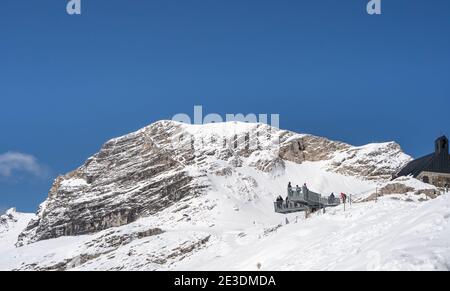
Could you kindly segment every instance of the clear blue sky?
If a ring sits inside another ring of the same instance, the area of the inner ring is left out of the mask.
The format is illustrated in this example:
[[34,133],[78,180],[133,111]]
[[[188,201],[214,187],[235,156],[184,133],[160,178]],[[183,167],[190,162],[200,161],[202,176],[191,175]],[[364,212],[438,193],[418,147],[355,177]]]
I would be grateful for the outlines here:
[[368,0],[166,0],[140,1],[118,0],[82,0],[83,16],[68,16],[65,11],[66,0],[2,0],[0,23],[0,155],[15,152],[31,155],[37,159],[33,165],[45,170],[45,174],[37,175],[23,166],[0,178],[0,209],[16,205],[20,211],[34,211],[45,198],[54,176],[73,170],[98,150],[107,139],[130,132],[157,120],[170,118],[177,113],[192,113],[193,105],[203,105],[205,113],[279,113],[282,128],[324,136],[358,145],[373,142],[395,140],[411,155],[418,156],[432,152],[434,139],[441,133],[450,134],[450,0],[383,0],[383,16],[368,16],[365,9]]

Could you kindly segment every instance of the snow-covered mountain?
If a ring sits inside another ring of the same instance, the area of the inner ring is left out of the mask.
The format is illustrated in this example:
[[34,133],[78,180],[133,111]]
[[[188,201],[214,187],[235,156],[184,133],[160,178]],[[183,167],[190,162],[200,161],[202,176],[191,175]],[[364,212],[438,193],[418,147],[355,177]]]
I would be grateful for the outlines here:
[[17,242],[17,238],[18,236],[28,224],[32,218],[36,216],[33,214],[25,214],[16,212],[16,209],[12,208],[12,209],[7,210],[5,214],[0,216],[0,253],[4,250],[8,249],[12,246]]
[[[37,215],[23,215],[15,222],[0,223],[0,234],[7,238],[0,248],[0,269],[79,270],[111,270],[134,269],[141,270],[188,269],[254,269],[259,262],[265,269],[318,269],[363,268],[362,264],[370,259],[357,261],[354,265],[341,263],[349,254],[350,245],[355,258],[360,257],[368,251],[378,251],[380,261],[374,268],[446,268],[448,256],[439,257],[433,251],[422,253],[429,261],[417,257],[414,251],[425,232],[430,241],[430,246],[434,246],[442,233],[447,233],[448,214],[443,214],[441,223],[426,219],[433,226],[427,229],[421,228],[404,236],[414,242],[398,256],[380,246],[389,241],[393,246],[397,242],[388,232],[410,228],[415,212],[421,218],[431,209],[447,213],[449,201],[446,196],[433,200],[438,190],[411,178],[390,181],[391,177],[404,165],[411,160],[395,142],[357,147],[319,137],[276,129],[266,125],[234,122],[204,125],[187,125],[169,121],[161,121],[128,135],[108,141],[99,152],[74,171],[56,179],[47,200],[41,205]],[[273,204],[275,197],[286,194],[286,184],[291,181],[293,185],[307,183],[312,190],[325,194],[345,192],[362,203],[356,203],[344,213],[342,208],[333,209],[305,221],[302,214],[281,215],[274,213]],[[377,187],[380,194],[387,195],[376,204],[372,199]],[[412,257],[402,265],[398,262],[405,254]],[[442,244],[448,254],[448,238]],[[379,248],[372,247],[375,240],[379,240]],[[12,221],[10,217],[2,217],[2,221]],[[403,240],[399,238],[397,246],[402,247]],[[432,253],[437,257],[432,260],[428,256]]]

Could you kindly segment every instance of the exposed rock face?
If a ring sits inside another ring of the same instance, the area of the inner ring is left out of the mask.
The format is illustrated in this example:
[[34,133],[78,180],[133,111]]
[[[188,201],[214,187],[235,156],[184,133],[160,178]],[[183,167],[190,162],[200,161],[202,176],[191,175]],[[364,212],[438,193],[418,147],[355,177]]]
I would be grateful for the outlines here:
[[379,195],[398,194],[405,194],[411,192],[413,192],[415,189],[412,187],[405,185],[401,183],[392,183],[394,184],[389,184],[379,190]]
[[[20,235],[17,246],[21,246],[32,242],[63,236],[72,236],[93,233],[113,227],[121,226],[135,221],[141,217],[151,216],[169,207],[182,199],[186,200],[203,195],[211,186],[208,175],[230,176],[236,168],[247,166],[263,172],[275,175],[282,175],[287,162],[297,163],[323,161],[326,168],[333,171],[366,179],[387,179],[411,159],[402,153],[400,147],[394,143],[355,147],[343,143],[309,135],[301,135],[260,124],[231,123],[216,125],[185,125],[170,121],[161,121],[128,135],[108,141],[97,154],[87,160],[85,164],[76,170],[64,176],[58,177],[50,190],[48,199],[41,205],[36,217]],[[249,176],[242,180],[251,188],[251,184],[257,182]],[[252,199],[253,194],[244,187],[242,191]]]
[[82,253],[52,265],[40,266],[37,264],[22,265],[19,270],[49,271],[64,271],[78,266],[104,255],[112,253],[121,247],[128,245],[137,240],[159,235],[164,233],[161,229],[155,228],[157,229],[150,229],[143,231],[132,233],[118,233],[112,232],[94,239],[84,245],[85,249]]
[[283,159],[279,158],[275,158],[271,159],[259,159],[249,165],[263,172],[270,173],[278,174],[276,173],[278,172],[283,172],[285,168],[285,164]]
[[183,236],[177,236],[172,233],[168,233],[158,228],[154,228],[135,225],[129,228],[125,227],[108,230],[92,235],[83,242],[79,243],[75,251],[69,252],[60,258],[46,261],[36,260],[22,264],[13,270],[63,271],[68,270],[77,270],[91,264],[98,264],[103,266],[100,270],[156,270],[166,265],[169,265],[191,255],[206,245],[210,238],[210,234],[199,232],[191,232],[187,231]]
[[374,200],[378,197],[390,195],[402,195],[406,194],[419,195],[423,195],[427,198],[435,199],[440,194],[437,188],[431,185],[419,182],[418,180],[408,177],[402,177],[387,183],[383,186],[378,189],[378,192],[373,193],[362,201],[370,201]]
[[16,209],[12,208],[8,210],[7,210],[5,214],[0,216],[0,227],[5,228],[5,229],[8,228],[9,224],[17,222],[17,219],[15,215],[16,213]]
[[351,176],[362,176],[368,179],[391,179],[393,175],[412,159],[411,157],[403,153],[399,145],[391,141],[390,143],[372,144],[360,147],[353,147],[337,152],[330,163],[330,169],[338,173]]
[[[167,146],[169,142],[168,136],[172,130],[176,130],[176,123],[162,123],[155,124],[140,131],[108,142],[103,146],[99,153],[92,157],[81,167],[75,171],[65,176],[57,178],[49,194],[49,198],[41,207],[36,218],[20,236],[18,245],[29,242],[58,237],[85,234],[130,223],[143,216],[149,216],[185,197],[200,195],[207,185],[200,185],[194,182],[194,176],[187,170],[185,166],[173,158],[176,154]],[[192,159],[193,151],[184,151],[182,157]]]
[[308,135],[300,135],[302,136],[289,138],[281,144],[280,151],[280,157],[284,160],[291,161],[297,163],[301,163],[305,161],[320,161],[327,160],[331,159],[336,152],[341,150],[345,150],[351,148],[351,146],[340,142],[331,141],[325,138]]
[[373,180],[382,179],[391,179],[391,177],[413,158],[403,153],[400,146],[395,142],[376,144],[371,144],[360,147],[355,147],[341,142],[331,141],[325,138],[308,135],[303,135],[298,137],[293,136],[281,143],[280,152],[280,157],[284,160],[299,163],[307,161],[326,161],[328,170],[350,176],[355,176]]

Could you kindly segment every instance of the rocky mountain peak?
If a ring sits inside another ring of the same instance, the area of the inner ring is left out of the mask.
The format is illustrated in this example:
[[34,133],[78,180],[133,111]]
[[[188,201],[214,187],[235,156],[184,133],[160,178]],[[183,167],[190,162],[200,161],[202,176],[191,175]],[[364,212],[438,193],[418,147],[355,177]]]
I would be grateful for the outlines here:
[[17,213],[15,208],[10,208],[4,214],[0,216],[0,226],[7,227],[8,224],[12,223],[17,222],[16,213]]
[[135,132],[110,140],[104,144],[98,153],[91,157],[80,167],[72,172],[57,178],[49,192],[49,197],[41,206],[36,216],[18,238],[18,246],[41,240],[59,237],[87,234],[131,223],[142,217],[151,216],[177,203],[204,195],[212,187],[211,176],[230,176],[239,168],[244,167],[275,176],[281,176],[285,174],[286,163],[301,164],[307,162],[321,162],[325,170],[364,179],[387,179],[403,165],[411,159],[394,143],[376,144],[358,147],[316,136],[296,133],[271,127],[267,125],[234,122],[200,125],[189,125],[171,121],[159,121]]

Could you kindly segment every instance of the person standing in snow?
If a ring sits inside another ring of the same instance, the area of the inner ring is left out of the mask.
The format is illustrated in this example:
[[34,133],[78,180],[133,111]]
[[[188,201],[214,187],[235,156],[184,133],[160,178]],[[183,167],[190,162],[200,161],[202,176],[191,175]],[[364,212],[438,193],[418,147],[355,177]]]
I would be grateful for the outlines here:
[[306,183],[304,183],[302,191],[303,191],[303,195],[304,194],[306,199],[308,199],[309,194],[309,190]]
[[288,194],[291,194],[292,192],[292,186],[290,181],[288,184]]
[[329,196],[329,204],[333,204],[335,200],[335,196],[334,193],[330,193],[332,194]]
[[448,193],[449,189],[449,184],[447,184],[449,183],[445,184],[445,193]]
[[276,200],[277,204],[277,207],[280,208],[282,207],[282,204],[283,200],[281,196],[278,196]]
[[341,193],[341,198],[344,204],[345,204],[347,199],[347,195],[345,193]]

